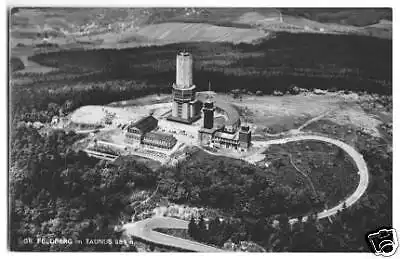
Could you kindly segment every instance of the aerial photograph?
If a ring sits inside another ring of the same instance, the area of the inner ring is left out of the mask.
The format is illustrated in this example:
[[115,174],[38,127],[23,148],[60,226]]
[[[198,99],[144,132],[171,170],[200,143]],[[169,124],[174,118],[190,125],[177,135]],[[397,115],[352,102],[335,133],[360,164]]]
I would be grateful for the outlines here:
[[393,160],[392,39],[392,8],[374,8],[150,7],[14,7],[8,6],[8,207],[7,246],[9,251],[52,252],[273,252],[353,252],[389,256],[397,252],[400,238],[393,226],[392,164]]

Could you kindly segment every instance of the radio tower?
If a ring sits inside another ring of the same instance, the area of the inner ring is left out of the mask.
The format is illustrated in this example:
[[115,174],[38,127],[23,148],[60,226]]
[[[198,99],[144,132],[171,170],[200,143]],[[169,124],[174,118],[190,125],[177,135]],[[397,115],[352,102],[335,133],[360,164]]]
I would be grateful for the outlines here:
[[279,19],[280,23],[283,23],[283,17],[282,13],[279,9],[275,9],[279,12]]
[[209,80],[208,91],[207,96],[208,100],[211,100],[212,96],[211,87],[211,83]]

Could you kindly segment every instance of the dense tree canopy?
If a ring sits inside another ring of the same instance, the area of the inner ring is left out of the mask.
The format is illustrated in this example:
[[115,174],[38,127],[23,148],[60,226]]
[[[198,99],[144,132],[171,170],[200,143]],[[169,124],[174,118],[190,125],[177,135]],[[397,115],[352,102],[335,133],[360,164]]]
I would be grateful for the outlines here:
[[[120,234],[113,229],[124,214],[130,216],[129,205],[130,194],[137,188],[153,188],[156,182],[154,172],[132,161],[116,165],[106,163],[87,157],[85,153],[72,151],[69,147],[79,136],[72,133],[68,135],[62,131],[54,132],[47,136],[41,136],[34,128],[18,127],[13,132],[11,147],[10,180],[10,230],[11,236],[10,245],[12,250],[79,251],[83,250],[108,251],[118,251],[123,247],[115,244],[87,244],[85,239],[120,239]],[[45,245],[36,243],[36,237],[47,238],[70,238],[75,242],[65,245]],[[23,238],[33,238],[35,242],[28,245],[22,243]],[[78,240],[83,240],[82,244],[74,243]]]
[[16,57],[11,57],[10,60],[9,64],[10,66],[10,71],[13,72],[24,69],[25,67],[25,66],[21,59]]
[[[370,142],[370,146],[357,147],[364,156],[370,169],[371,181],[366,194],[355,205],[329,220],[318,221],[312,216],[309,221],[290,226],[287,220],[291,217],[315,212],[322,205],[309,188],[297,188],[277,181],[274,177],[278,172],[274,167],[264,170],[240,161],[215,158],[204,160],[199,159],[171,168],[162,168],[155,172],[136,162],[125,160],[119,164],[100,162],[72,149],[72,144],[82,136],[57,130],[43,136],[34,128],[19,125],[20,121],[33,121],[50,122],[53,116],[68,113],[83,105],[102,104],[163,92],[169,93],[175,70],[174,57],[177,49],[189,49],[197,59],[194,74],[199,90],[206,89],[209,79],[213,84],[213,90],[224,92],[234,89],[242,89],[260,94],[269,94],[276,90],[293,92],[293,84],[302,88],[315,88],[357,90],[391,94],[391,41],[353,36],[313,35],[304,34],[298,35],[283,34],[257,45],[214,43],[194,43],[121,50],[70,51],[42,54],[32,57],[34,61],[60,69],[45,75],[18,75],[15,79],[27,77],[33,82],[27,84],[13,83],[11,91],[9,192],[10,196],[10,245],[12,250],[45,250],[60,251],[97,250],[108,251],[124,249],[118,245],[91,245],[76,243],[59,245],[23,244],[23,237],[63,237],[81,240],[88,238],[118,239],[120,234],[113,229],[121,218],[130,217],[129,198],[133,191],[154,188],[159,183],[161,193],[174,202],[221,209],[235,220],[222,223],[213,220],[206,231],[202,223],[191,235],[203,242],[219,245],[229,239],[234,241],[251,240],[260,244],[269,251],[367,251],[364,234],[379,227],[392,225],[392,152]],[[280,223],[276,226],[272,223],[276,218]]]

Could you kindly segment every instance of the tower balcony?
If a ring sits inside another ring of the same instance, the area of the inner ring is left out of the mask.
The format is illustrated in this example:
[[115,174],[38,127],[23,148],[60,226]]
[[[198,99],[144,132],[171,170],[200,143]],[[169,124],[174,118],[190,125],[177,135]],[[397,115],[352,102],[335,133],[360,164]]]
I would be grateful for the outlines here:
[[182,88],[174,84],[172,88],[173,88],[172,91],[173,100],[179,102],[187,102],[194,101],[195,99],[195,90],[196,86],[194,85],[188,88]]

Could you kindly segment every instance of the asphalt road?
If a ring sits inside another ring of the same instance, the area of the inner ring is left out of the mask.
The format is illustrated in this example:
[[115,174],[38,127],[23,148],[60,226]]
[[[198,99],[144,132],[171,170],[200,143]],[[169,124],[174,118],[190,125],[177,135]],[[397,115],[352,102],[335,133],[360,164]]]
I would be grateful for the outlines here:
[[[315,135],[300,135],[298,136],[288,137],[280,139],[264,141],[255,141],[252,143],[256,146],[261,146],[275,144],[283,144],[285,143],[303,140],[315,140],[329,143],[337,146],[344,150],[353,160],[358,170],[358,173],[360,178],[359,183],[355,191],[348,197],[343,201],[335,206],[331,208],[318,213],[318,218],[321,219],[332,216],[342,209],[344,204],[348,207],[352,206],[363,195],[366,190],[368,186],[369,180],[369,174],[367,165],[362,155],[356,150],[351,146],[339,140],[333,139],[327,137]],[[296,221],[298,219],[292,219],[292,221]],[[305,220],[306,216],[302,219]]]
[[188,221],[178,219],[169,217],[153,217],[140,221],[124,225],[125,234],[130,236],[134,236],[147,241],[158,244],[182,249],[191,251],[200,252],[220,252],[224,250],[222,250],[196,242],[168,235],[155,231],[153,229],[159,228],[188,229]]
[[[187,229],[188,225],[187,221],[166,217],[155,217],[124,225],[125,233],[129,235],[132,235],[150,242],[191,251],[204,252],[214,252],[223,251],[216,248],[192,241],[171,236],[154,231],[157,228],[168,228]],[[298,135],[300,136],[295,136],[265,141],[253,141],[254,146],[264,147],[265,145],[280,144],[303,140],[315,140],[329,143],[337,146],[343,149],[353,160],[357,168],[360,179],[358,186],[354,192],[342,202],[335,206],[318,213],[318,218],[321,219],[332,216],[342,209],[344,202],[348,208],[353,205],[363,195],[367,188],[369,181],[369,174],[367,165],[362,155],[349,145],[339,140],[317,135]],[[290,219],[291,223],[297,221],[297,219]],[[308,216],[303,216],[304,221]]]

